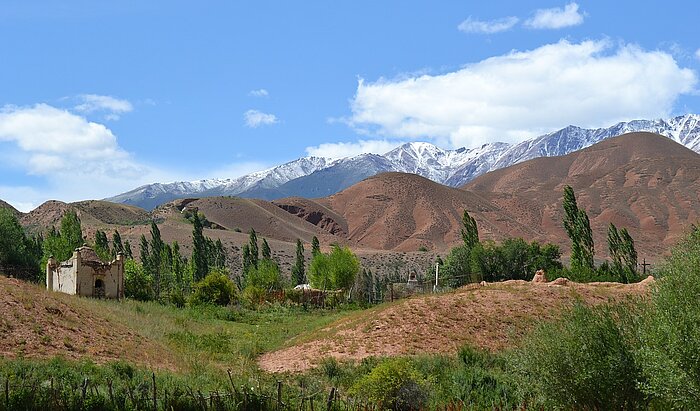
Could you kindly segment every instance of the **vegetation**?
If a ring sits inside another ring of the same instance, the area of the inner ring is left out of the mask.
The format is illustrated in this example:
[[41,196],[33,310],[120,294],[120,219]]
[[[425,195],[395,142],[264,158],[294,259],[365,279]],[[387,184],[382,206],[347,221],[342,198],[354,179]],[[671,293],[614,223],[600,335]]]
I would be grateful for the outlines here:
[[304,284],[306,280],[304,248],[302,241],[299,239],[297,239],[296,244],[296,257],[294,267],[293,265],[291,273],[292,281],[293,285],[297,285]]
[[193,285],[193,292],[190,298],[190,305],[212,304],[226,306],[237,301],[236,285],[230,279],[227,273],[213,270],[202,280]]
[[311,285],[316,288],[326,290],[337,290],[341,289],[348,290],[352,287],[360,270],[360,263],[358,258],[349,248],[340,246],[336,244],[332,248],[331,252],[327,254],[320,252],[314,256],[310,264],[308,277]]
[[37,280],[41,278],[40,263],[42,252],[42,241],[41,237],[27,237],[15,214],[8,209],[4,208],[0,208],[0,268],[9,269],[16,269],[27,272],[26,277],[31,280]]
[[577,201],[572,187],[567,185],[564,189],[564,194],[563,205],[565,216],[563,221],[564,227],[572,243],[571,254],[571,263],[572,269],[594,270],[594,246],[589,218],[584,210],[578,208]]

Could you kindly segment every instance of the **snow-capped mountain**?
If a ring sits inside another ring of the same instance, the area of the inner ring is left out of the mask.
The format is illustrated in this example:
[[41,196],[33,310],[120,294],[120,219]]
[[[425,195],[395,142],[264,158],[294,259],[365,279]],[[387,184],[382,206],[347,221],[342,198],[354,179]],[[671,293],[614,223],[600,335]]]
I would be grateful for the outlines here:
[[368,177],[382,172],[397,171],[418,174],[437,182],[455,187],[463,185],[481,174],[534,158],[564,155],[584,148],[608,138],[631,132],[647,131],[663,135],[695,151],[700,153],[700,115],[689,114],[668,119],[648,120],[637,120],[619,123],[608,128],[588,129],[572,126],[516,144],[492,143],[469,149],[445,150],[426,142],[411,142],[398,147],[383,155],[367,154],[340,159],[305,157],[265,170],[234,179],[214,179],[189,182],[157,183],[144,186],[106,200],[136,205],[149,209],[173,199],[191,196],[209,196],[232,195],[269,199],[291,196],[318,197],[333,194]]

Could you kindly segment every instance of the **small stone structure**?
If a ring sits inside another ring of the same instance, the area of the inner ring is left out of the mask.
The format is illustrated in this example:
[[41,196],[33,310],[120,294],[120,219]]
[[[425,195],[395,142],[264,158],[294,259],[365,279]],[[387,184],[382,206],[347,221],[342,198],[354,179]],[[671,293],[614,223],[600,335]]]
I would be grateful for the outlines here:
[[534,283],[547,283],[547,279],[544,270],[538,270],[535,274],[531,282]]
[[107,263],[103,262],[92,248],[84,246],[75,250],[71,259],[59,263],[51,256],[47,262],[46,275],[46,283],[47,289],[73,295],[101,298],[119,299],[124,297],[124,255],[118,254],[115,260]]

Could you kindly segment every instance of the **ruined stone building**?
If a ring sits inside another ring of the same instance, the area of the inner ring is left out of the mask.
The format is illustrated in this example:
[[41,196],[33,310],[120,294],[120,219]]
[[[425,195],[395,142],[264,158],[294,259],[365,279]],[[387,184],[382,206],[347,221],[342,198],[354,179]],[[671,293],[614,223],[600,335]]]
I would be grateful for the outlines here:
[[59,263],[52,256],[48,261],[46,271],[46,289],[74,295],[102,298],[120,299],[124,297],[124,259],[121,254],[117,255],[116,259],[107,263],[103,262],[92,248],[84,246],[75,250],[71,259]]

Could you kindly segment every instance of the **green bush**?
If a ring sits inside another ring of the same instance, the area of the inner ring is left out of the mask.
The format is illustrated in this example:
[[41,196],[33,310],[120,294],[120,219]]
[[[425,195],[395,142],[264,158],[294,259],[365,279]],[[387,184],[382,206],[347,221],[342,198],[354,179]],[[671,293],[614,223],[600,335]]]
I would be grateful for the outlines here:
[[700,299],[700,231],[694,226],[692,231],[673,251],[667,262],[660,270],[660,279],[652,295],[652,307],[642,318],[640,330],[640,347],[637,354],[646,381],[641,386],[643,391],[654,398],[660,404],[659,408],[669,408],[684,409],[696,408],[700,402],[700,307],[698,303]]
[[350,390],[352,394],[375,403],[381,409],[406,410],[416,410],[424,408],[428,400],[428,394],[426,382],[411,364],[410,360],[403,358],[396,358],[383,361],[368,374],[357,380]]
[[150,301],[154,299],[153,284],[153,278],[147,274],[141,264],[131,259],[127,259],[125,262],[124,271],[124,287],[125,297],[141,301]]
[[225,272],[217,270],[213,270],[202,280],[193,285],[193,292],[189,299],[190,305],[194,306],[204,304],[212,304],[224,306],[237,302],[237,294],[235,285]]
[[348,248],[334,245],[330,254],[318,253],[314,256],[310,264],[308,275],[309,282],[315,288],[328,290],[349,289],[354,283],[356,277],[360,270],[360,262],[356,255]]
[[257,288],[263,290],[278,290],[282,288],[283,282],[279,267],[275,262],[269,259],[263,259],[259,261],[257,268],[251,267],[248,271],[245,277],[245,282],[246,288],[251,287]]
[[547,409],[635,409],[645,405],[645,397],[638,387],[643,380],[640,367],[635,360],[633,349],[633,339],[624,320],[626,307],[616,308],[605,306],[591,308],[578,303],[557,322],[545,324],[527,337],[514,360],[516,368],[520,374],[524,390],[529,392]]

